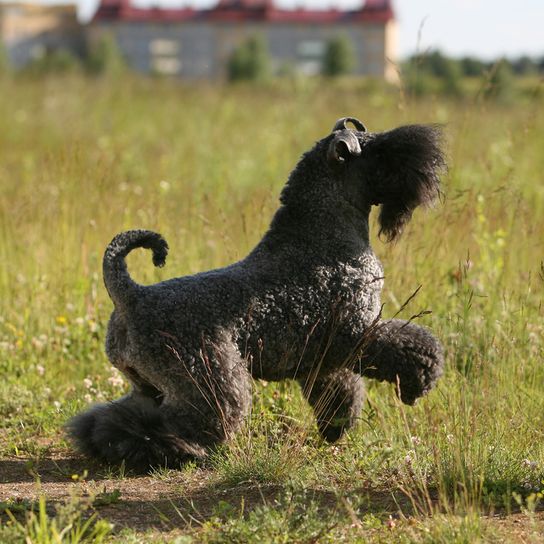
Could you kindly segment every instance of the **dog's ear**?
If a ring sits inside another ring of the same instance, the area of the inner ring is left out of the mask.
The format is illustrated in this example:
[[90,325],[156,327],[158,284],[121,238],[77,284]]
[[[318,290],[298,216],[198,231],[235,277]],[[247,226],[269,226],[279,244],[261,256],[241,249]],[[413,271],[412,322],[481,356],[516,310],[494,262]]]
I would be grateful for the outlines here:
[[361,149],[359,141],[354,132],[348,129],[335,131],[328,147],[327,156],[329,163],[340,163],[344,162],[349,158],[353,156],[359,156],[361,153]]
[[327,155],[328,163],[341,163],[346,161],[350,157],[361,155],[361,148],[359,140],[354,132],[348,128],[348,123],[352,124],[358,132],[366,132],[366,128],[364,124],[356,118],[349,117],[345,117],[337,120],[333,128],[333,136],[329,144]]
[[432,125],[409,125],[379,134],[373,134],[364,150],[365,162],[368,168],[368,190],[372,204],[381,205],[379,217],[380,235],[384,235],[389,242],[396,239],[410,219],[415,208],[421,205],[429,205],[440,195],[440,175],[445,168],[445,161],[442,149],[442,131],[440,127]]

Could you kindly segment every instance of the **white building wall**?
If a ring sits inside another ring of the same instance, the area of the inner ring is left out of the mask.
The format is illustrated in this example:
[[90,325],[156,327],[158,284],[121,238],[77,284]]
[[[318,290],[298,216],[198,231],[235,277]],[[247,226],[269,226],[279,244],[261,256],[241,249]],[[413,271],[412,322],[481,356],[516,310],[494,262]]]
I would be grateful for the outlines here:
[[393,34],[393,27],[369,23],[316,25],[293,23],[255,23],[241,24],[218,22],[187,23],[113,22],[98,22],[91,24],[89,31],[91,43],[97,40],[103,32],[112,32],[129,65],[136,70],[144,73],[161,72],[188,78],[220,78],[225,76],[228,59],[235,48],[252,35],[262,35],[267,45],[273,66],[277,71],[286,66],[308,74],[320,73],[320,59],[328,41],[338,36],[344,36],[351,41],[354,60],[354,74],[394,79],[393,65],[385,57],[395,57]]

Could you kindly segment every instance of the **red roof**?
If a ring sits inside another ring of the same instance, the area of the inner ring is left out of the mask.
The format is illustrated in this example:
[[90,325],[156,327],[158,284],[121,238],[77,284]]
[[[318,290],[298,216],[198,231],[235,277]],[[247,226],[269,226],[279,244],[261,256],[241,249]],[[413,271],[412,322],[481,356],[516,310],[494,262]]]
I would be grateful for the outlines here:
[[201,10],[189,7],[173,9],[155,8],[141,8],[131,5],[130,0],[101,0],[92,21],[150,21],[155,22],[166,21],[170,22],[197,21],[253,21],[276,22],[313,23],[355,22],[374,22],[385,23],[394,17],[391,0],[367,0],[359,10],[343,11],[337,9],[319,10],[309,10],[302,8],[287,10],[275,7],[272,0],[220,0],[214,8]]

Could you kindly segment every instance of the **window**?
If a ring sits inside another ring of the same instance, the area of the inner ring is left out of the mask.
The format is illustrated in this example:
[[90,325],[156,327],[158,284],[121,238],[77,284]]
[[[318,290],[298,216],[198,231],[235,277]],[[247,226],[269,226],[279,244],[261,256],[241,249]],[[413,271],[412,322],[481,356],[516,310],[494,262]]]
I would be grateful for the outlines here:
[[156,57],[152,59],[152,69],[155,73],[167,75],[174,75],[179,73],[181,68],[181,63],[178,58],[168,57]]
[[155,39],[150,42],[149,47],[150,51],[152,55],[177,55],[179,51],[179,42],[174,40],[160,39]]
[[149,42],[149,50],[151,57],[151,68],[155,73],[167,75],[174,75],[179,73],[181,69],[181,61],[179,57],[180,49],[180,44],[177,40],[161,39],[155,39]]
[[325,50],[325,43],[321,40],[307,40],[299,43],[297,49],[297,53],[300,58],[316,58],[320,59],[323,57]]
[[324,40],[305,40],[298,43],[297,48],[297,67],[300,72],[306,75],[316,75],[320,73],[322,68],[322,62],[326,47]]

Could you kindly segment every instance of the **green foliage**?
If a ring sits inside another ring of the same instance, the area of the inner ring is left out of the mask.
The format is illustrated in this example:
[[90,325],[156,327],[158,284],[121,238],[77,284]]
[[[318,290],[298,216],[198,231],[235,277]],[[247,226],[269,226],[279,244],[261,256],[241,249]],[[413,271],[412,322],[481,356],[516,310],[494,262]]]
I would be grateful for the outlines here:
[[257,35],[249,38],[237,47],[232,53],[229,59],[227,67],[227,73],[229,81],[233,82],[240,81],[261,81],[267,78],[269,74],[269,57],[266,45],[262,36]]
[[438,78],[448,78],[454,70],[452,67],[455,61],[443,55],[440,51],[436,50],[426,55],[420,57],[418,61],[423,69]]
[[[84,515],[87,505],[79,499],[75,497],[63,505],[59,506],[54,517],[50,516],[47,510],[47,504],[44,496],[40,496],[36,510],[30,510],[27,514],[24,522],[19,522],[9,510],[8,515],[12,524],[8,535],[4,534],[3,537],[13,538],[13,543],[22,541],[34,544],[79,544],[84,542],[91,544],[101,544],[105,542],[112,529],[111,524],[103,520],[96,520],[96,516],[93,515],[85,519]],[[3,540],[8,544],[9,541]]]
[[514,79],[511,67],[509,63],[505,59],[501,59],[490,69],[486,83],[484,94],[487,99],[494,99],[503,101],[508,101],[512,99],[515,91],[514,84]]
[[297,481],[304,469],[303,459],[307,458],[305,443],[310,427],[302,423],[302,417],[311,415],[308,407],[300,397],[298,385],[288,382],[279,384],[259,384],[254,398],[254,406],[248,428],[242,429],[230,443],[228,447],[220,448],[211,455],[210,462],[216,472],[219,482],[223,485],[235,485],[241,482],[254,482],[262,484],[273,484]]
[[319,493],[287,490],[274,499],[244,512],[244,504],[239,509],[226,502],[219,502],[213,517],[204,524],[197,540],[206,544],[217,544],[227,542],[234,544],[258,543],[267,544],[282,544],[290,542],[313,542],[327,544],[339,543],[392,544],[470,544],[487,541],[495,535],[484,526],[480,518],[471,511],[462,516],[447,516],[438,514],[428,518],[411,517],[407,519],[397,518],[379,511],[371,514],[366,503],[359,504],[350,497],[338,496],[330,498],[326,508]]
[[486,63],[477,58],[468,56],[460,59],[459,63],[462,74],[467,77],[481,77],[484,73],[487,68]]
[[526,55],[525,55],[513,60],[509,62],[513,73],[518,76],[523,76],[532,75],[536,74],[539,70],[539,64],[537,60]]
[[[411,58],[406,67],[406,85],[409,92],[416,96],[420,96],[426,94],[432,90],[448,95],[457,96],[461,95],[461,66],[459,62],[445,56],[439,51],[434,51],[428,54],[418,55]],[[437,80],[439,85],[433,85],[433,80]]]
[[333,532],[341,517],[336,510],[325,516],[320,513],[318,503],[304,492],[297,494],[289,491],[271,503],[259,506],[251,510],[245,518],[242,511],[238,515],[236,509],[227,503],[220,503],[216,509],[216,515],[204,525],[202,536],[202,542],[209,544],[218,544],[224,542],[235,544],[251,543],[260,544],[280,544],[288,542],[303,542],[334,541]]
[[113,491],[109,492],[104,491],[96,495],[93,501],[93,507],[109,505],[116,504],[120,502],[121,493],[119,489],[114,489]]
[[459,64],[455,62],[448,62],[444,67],[444,74],[441,78],[443,82],[442,86],[442,90],[445,95],[458,96],[462,94],[461,79],[461,72]]
[[487,542],[499,542],[500,540],[489,530],[484,528],[482,521],[478,516],[471,512],[463,516],[445,516],[441,515],[435,516],[432,519],[413,523],[411,527],[408,527],[405,534],[397,538],[393,537],[390,542],[401,544],[473,544]]
[[23,73],[35,76],[62,74],[78,71],[81,65],[79,60],[74,54],[67,50],[62,49],[46,50],[43,55],[35,59],[23,68]]
[[327,44],[324,55],[322,69],[323,76],[334,77],[348,74],[352,71],[354,64],[354,59],[352,46],[350,41],[344,36],[336,36],[330,40]]
[[126,72],[126,63],[121,51],[113,34],[107,33],[98,39],[95,43],[91,44],[88,54],[86,66],[88,70],[91,74],[114,76],[119,76]]
[[8,511],[13,514],[18,514],[22,512],[26,512],[31,511],[36,509],[36,504],[28,499],[9,499],[5,501],[0,501],[0,515],[6,514]]
[[7,51],[5,45],[0,38],[0,79],[4,77],[9,74],[11,68]]
[[541,69],[538,60],[526,56],[515,59],[501,59],[495,62],[489,63],[473,57],[465,57],[458,59],[449,57],[437,50],[412,56],[403,66],[405,88],[415,97],[429,94],[446,95],[459,97],[471,94],[479,97],[482,93],[485,98],[495,99],[505,102],[518,95],[517,88],[524,89],[523,82],[530,85],[529,93],[534,94],[536,82],[534,77]]
[[411,67],[405,70],[403,80],[406,91],[413,97],[421,97],[431,93],[435,88],[433,81],[429,76],[424,73],[420,73]]

